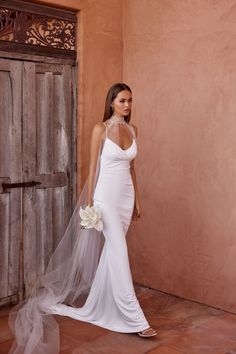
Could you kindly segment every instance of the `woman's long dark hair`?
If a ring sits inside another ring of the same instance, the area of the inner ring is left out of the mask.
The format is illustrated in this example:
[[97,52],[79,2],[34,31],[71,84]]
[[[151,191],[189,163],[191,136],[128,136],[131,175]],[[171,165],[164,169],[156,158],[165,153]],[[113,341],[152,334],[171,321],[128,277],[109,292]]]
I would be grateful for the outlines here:
[[[112,116],[113,112],[113,110],[111,106],[113,101],[121,91],[128,90],[131,94],[132,92],[129,86],[124,83],[117,83],[113,85],[112,85],[108,91],[106,98],[105,104],[105,108],[104,113],[103,122],[110,118]],[[130,113],[126,116],[124,118],[127,123],[130,121],[131,114],[131,110]]]

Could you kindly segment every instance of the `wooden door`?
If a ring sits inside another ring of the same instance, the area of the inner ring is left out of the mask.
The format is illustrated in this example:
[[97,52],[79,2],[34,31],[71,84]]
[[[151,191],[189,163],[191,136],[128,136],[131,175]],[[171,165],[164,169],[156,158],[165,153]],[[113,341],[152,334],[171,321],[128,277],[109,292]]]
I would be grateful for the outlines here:
[[8,299],[14,298],[19,291],[20,254],[21,230],[22,223],[21,200],[22,196],[21,189],[12,189],[10,193],[4,190],[2,186],[3,183],[17,182],[21,181],[22,175],[22,124],[21,120],[22,114],[22,78],[21,63],[16,61],[4,60],[0,60],[0,299],[2,299],[2,303],[8,302]]
[[[24,188],[9,188],[4,195],[12,195],[12,193],[19,193],[21,200],[19,230],[14,230],[14,238],[22,246],[12,251],[18,259],[18,293],[21,297],[28,296],[37,278],[43,274],[48,263],[50,256],[63,235],[72,211],[75,189],[75,118],[74,69],[72,65],[66,64],[49,64],[26,61],[24,62],[17,62],[20,74],[21,91],[21,99],[22,114],[18,118],[21,129],[18,146],[22,147],[17,152],[20,156],[18,160],[19,180],[25,183]],[[5,292],[0,298],[9,298],[9,294]],[[7,144],[5,144],[5,154],[7,149]],[[7,246],[5,246],[5,252],[7,252]],[[9,266],[5,260],[5,266]],[[12,144],[12,140],[7,143]]]

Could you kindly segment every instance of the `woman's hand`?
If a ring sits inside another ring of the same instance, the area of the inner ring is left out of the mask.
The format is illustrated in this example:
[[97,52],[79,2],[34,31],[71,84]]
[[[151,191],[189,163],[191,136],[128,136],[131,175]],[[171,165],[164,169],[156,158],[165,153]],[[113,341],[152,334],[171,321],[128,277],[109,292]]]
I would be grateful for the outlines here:
[[91,195],[87,195],[85,202],[85,205],[90,207],[93,206],[93,199]]
[[93,202],[91,201],[87,201],[86,205],[90,207],[94,206],[93,205]]

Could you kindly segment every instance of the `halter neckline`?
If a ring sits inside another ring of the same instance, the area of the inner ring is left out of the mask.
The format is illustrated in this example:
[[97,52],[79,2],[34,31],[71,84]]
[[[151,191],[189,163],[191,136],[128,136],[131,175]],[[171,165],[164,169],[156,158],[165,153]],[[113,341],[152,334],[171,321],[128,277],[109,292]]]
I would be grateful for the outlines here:
[[119,123],[126,123],[125,118],[123,117],[119,117],[115,115],[112,115],[109,119],[110,122]]

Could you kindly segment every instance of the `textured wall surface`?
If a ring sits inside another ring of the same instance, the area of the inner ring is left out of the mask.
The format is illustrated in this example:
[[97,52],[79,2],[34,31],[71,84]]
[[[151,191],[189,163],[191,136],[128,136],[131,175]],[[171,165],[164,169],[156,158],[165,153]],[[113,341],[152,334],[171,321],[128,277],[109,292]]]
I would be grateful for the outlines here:
[[134,95],[133,121],[137,123],[139,130],[139,155],[137,163],[137,170],[142,200],[142,216],[137,225],[137,233],[129,237],[130,253],[135,281],[185,298],[192,299],[231,311],[236,313],[236,113],[236,25],[236,1],[188,0],[175,1],[171,0],[124,0],[124,81],[131,85]]
[[135,281],[161,290],[228,310],[236,313],[236,145],[235,141],[236,123],[236,40],[236,0],[123,0],[41,0],[42,3],[67,7],[79,11],[79,36],[78,147],[80,185],[87,175],[89,143],[92,126],[102,118],[104,99],[107,88],[114,82],[122,79],[132,86],[134,96],[133,119],[139,130],[139,154],[137,160],[137,171],[143,208],[136,234],[130,234],[128,239],[132,266]]
[[102,121],[103,115],[105,97],[107,90],[113,83],[121,80],[122,76],[122,31],[123,21],[122,14],[123,4],[122,0],[40,0],[42,1],[34,0],[30,1],[54,6],[63,7],[78,11],[78,110],[78,185],[80,190],[88,172],[88,160],[91,131],[95,123]]

